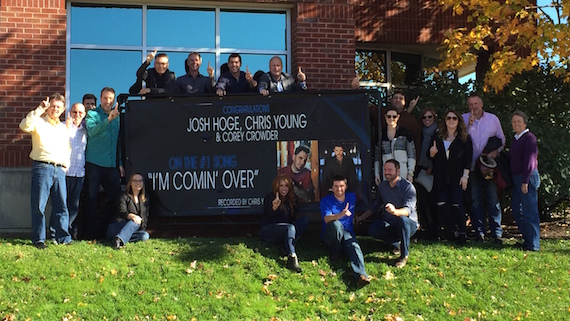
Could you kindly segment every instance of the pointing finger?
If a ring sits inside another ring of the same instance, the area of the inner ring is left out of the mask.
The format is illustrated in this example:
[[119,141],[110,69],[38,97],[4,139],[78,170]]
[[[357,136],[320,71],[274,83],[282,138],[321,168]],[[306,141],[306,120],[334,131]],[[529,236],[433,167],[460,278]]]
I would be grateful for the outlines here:
[[246,73],[249,73],[248,65],[246,65]]
[[155,49],[152,54],[154,58],[155,55],[156,57],[156,54],[158,50],[159,49]]
[[299,64],[298,68],[298,72],[301,73],[302,73],[301,67]]
[[346,210],[350,209],[349,208],[349,203],[347,203],[345,209]]

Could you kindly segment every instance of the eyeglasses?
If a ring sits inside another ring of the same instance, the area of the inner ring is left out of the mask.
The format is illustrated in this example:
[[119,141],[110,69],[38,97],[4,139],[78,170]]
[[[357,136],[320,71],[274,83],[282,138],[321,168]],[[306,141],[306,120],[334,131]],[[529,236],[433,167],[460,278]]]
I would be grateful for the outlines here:
[[448,116],[447,115],[446,120],[452,120],[457,121],[458,119],[458,117],[454,116]]
[[74,114],[84,114],[84,112],[80,111],[72,111],[69,113]]
[[432,119],[433,117],[433,115],[425,115],[421,118],[424,119]]
[[143,179],[133,179],[132,182],[138,183],[142,183],[143,181]]
[[391,119],[389,118],[395,119],[399,116],[397,115],[388,115],[387,113],[386,118]]

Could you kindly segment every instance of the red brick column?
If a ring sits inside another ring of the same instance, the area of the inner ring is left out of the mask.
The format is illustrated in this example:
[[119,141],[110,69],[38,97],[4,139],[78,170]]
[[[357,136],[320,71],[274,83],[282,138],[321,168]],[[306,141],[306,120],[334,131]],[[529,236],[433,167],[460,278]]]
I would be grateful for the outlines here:
[[355,42],[353,8],[351,1],[338,1],[324,3],[312,2],[298,2],[292,12],[292,62],[293,74],[300,65],[302,70],[308,77],[308,89],[350,89],[350,80],[355,76]]
[[21,119],[44,99],[55,92],[65,93],[66,29],[66,9],[64,0],[1,0],[0,5],[0,158],[0,167],[31,166],[28,155],[31,149],[31,142],[30,135],[22,133],[18,126]]

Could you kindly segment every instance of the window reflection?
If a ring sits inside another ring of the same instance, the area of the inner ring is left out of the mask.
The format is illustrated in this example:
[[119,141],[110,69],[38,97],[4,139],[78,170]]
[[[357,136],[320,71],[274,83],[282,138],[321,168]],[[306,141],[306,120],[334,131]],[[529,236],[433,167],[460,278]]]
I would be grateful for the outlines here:
[[397,85],[401,85],[414,86],[419,85],[421,74],[421,57],[420,55],[397,52],[391,52],[391,80],[392,84]]
[[360,76],[361,81],[377,83],[383,83],[387,82],[386,69],[386,51],[375,51],[357,50],[355,56],[356,73]]
[[100,7],[78,6],[71,6],[71,43],[78,44],[112,45],[131,46],[138,46],[142,45],[142,9],[139,7]]
[[229,11],[222,11],[220,14],[220,45],[224,48],[239,48],[250,49],[273,50],[286,50],[286,16],[284,12],[280,12],[276,13],[272,12],[251,12]]
[[128,93],[128,89],[136,81],[136,71],[141,63],[141,53],[136,51],[100,50],[91,50],[71,49],[70,66],[70,102],[80,102],[84,93],[92,93],[99,98],[101,89],[106,86],[114,88],[117,94],[122,93]]
[[174,47],[211,48],[215,47],[215,12],[212,10],[193,10],[166,8],[149,8],[147,12],[147,42],[150,47]]

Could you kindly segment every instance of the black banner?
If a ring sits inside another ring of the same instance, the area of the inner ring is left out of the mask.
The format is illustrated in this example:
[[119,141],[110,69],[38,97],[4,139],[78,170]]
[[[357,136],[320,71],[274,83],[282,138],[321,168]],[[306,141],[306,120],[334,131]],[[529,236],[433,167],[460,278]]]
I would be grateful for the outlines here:
[[352,162],[355,181],[349,188],[357,193],[360,198],[367,199],[371,181],[370,132],[368,97],[365,92],[346,92],[342,93],[307,93],[275,95],[268,97],[254,95],[218,97],[181,97],[126,101],[124,117],[126,173],[140,172],[147,177],[147,189],[150,193],[153,215],[176,215],[256,214],[262,212],[264,196],[271,191],[271,183],[279,171],[294,176],[295,190],[301,201],[300,210],[318,210],[318,201],[329,188],[319,183],[331,171],[326,168],[332,160],[336,144],[344,150],[342,162]]

